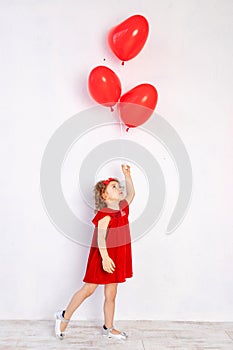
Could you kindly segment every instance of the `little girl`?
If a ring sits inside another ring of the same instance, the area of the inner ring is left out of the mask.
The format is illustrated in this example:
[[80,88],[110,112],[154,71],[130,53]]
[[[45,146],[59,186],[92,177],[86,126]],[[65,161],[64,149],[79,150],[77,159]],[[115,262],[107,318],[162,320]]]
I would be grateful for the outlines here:
[[125,339],[129,336],[124,332],[114,329],[113,322],[116,296],[118,283],[124,282],[129,278],[133,276],[132,265],[131,242],[130,232],[128,219],[129,209],[129,205],[132,201],[135,195],[134,188],[130,172],[130,166],[121,164],[122,170],[125,177],[126,187],[126,197],[124,198],[122,188],[118,179],[114,178],[109,178],[104,181],[100,181],[94,186],[95,202],[95,216],[92,221],[95,226],[92,242],[90,249],[85,275],[83,279],[84,284],[82,288],[75,293],[72,298],[66,309],[55,313],[56,322],[55,327],[55,334],[59,339],[63,339],[65,335],[65,330],[73,313],[83,301],[94,293],[99,284],[104,284],[105,301],[104,304],[104,314],[105,322],[102,329],[102,334],[111,338]]

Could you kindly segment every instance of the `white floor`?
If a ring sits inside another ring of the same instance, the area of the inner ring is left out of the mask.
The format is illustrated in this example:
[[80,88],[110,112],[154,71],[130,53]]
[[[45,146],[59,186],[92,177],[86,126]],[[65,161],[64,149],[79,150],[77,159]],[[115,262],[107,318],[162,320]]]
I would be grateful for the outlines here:
[[233,322],[229,322],[223,323],[215,322],[153,321],[115,321],[114,325],[116,329],[128,332],[128,337],[127,341],[110,339],[103,337],[101,333],[101,322],[97,321],[81,321],[71,320],[67,330],[67,337],[63,340],[56,339],[54,335],[54,321],[24,321],[9,320],[7,321],[0,321],[0,349],[8,350],[9,349],[30,349],[34,350],[39,349],[61,349],[66,350],[89,349],[102,350],[103,348],[120,350],[124,349],[143,350],[154,350],[177,349],[183,350],[210,349],[229,349],[233,350]]

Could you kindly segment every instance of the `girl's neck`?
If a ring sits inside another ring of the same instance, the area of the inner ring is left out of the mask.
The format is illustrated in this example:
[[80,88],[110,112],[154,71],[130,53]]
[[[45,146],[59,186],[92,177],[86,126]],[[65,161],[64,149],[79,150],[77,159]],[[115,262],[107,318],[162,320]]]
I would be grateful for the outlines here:
[[106,202],[108,208],[111,209],[116,210],[120,210],[119,203],[120,202],[110,202],[108,203]]

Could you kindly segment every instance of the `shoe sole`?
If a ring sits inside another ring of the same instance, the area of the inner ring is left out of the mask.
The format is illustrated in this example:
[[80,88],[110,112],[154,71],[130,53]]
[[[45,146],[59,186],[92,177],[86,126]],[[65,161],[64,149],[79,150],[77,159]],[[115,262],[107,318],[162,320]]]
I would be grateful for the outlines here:
[[104,337],[116,339],[123,340],[127,340],[128,336],[127,334],[127,336],[123,336],[119,334],[120,335],[109,334],[111,335],[103,333],[102,336]]

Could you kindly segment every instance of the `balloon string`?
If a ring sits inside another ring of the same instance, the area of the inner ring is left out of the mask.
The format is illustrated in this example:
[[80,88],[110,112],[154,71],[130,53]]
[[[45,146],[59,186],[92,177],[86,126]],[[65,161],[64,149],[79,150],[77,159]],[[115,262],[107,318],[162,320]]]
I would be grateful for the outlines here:
[[[128,134],[128,132],[130,128],[128,126],[127,129],[125,129],[126,125],[121,121],[120,114],[120,109],[118,109],[118,113],[120,123],[121,131],[121,136],[123,140],[127,137],[126,134],[127,136],[126,131]],[[126,62],[122,61],[121,66],[122,67],[121,72],[121,84],[123,89],[124,89],[125,81],[125,72],[126,74],[124,63]],[[125,147],[123,142],[123,145],[121,144],[122,155],[125,155]],[[125,93],[123,90],[121,96]],[[120,100],[119,103],[121,103]],[[122,157],[123,159],[123,156]]]
[[122,159],[124,154],[123,139],[123,135],[122,122],[120,117],[120,113],[118,111],[119,115],[118,113],[119,118],[121,133],[121,147],[122,157],[121,155]]
[[[121,138],[122,142],[121,143],[122,159],[123,161],[123,156],[125,155],[124,142],[123,144],[124,139],[123,122],[121,121],[120,114],[120,107],[118,110],[120,123],[121,131]],[[122,66],[121,73],[121,80],[122,90],[124,87],[124,78],[125,72],[124,61],[122,61],[121,66]],[[124,91],[122,91],[121,95],[125,94],[124,93]],[[121,103],[120,101],[119,103]]]

